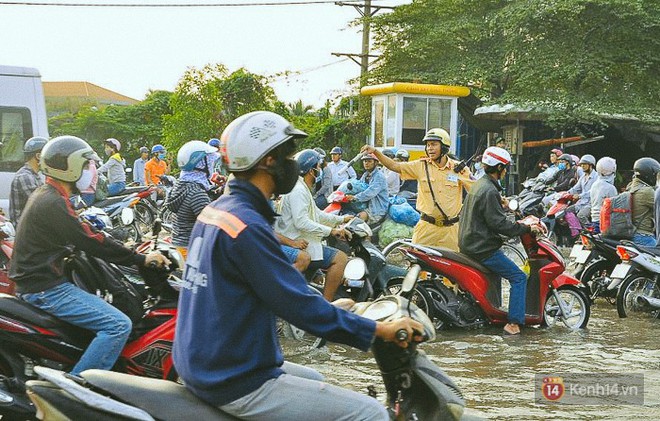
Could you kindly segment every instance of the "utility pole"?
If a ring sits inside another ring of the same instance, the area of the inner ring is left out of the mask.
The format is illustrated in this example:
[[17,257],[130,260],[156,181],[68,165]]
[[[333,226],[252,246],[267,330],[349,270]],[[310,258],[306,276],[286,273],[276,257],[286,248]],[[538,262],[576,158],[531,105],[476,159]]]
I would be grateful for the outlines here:
[[366,84],[369,67],[369,57],[377,57],[379,56],[370,54],[370,28],[371,18],[382,9],[394,9],[394,7],[388,6],[376,6],[372,5],[372,0],[364,0],[364,3],[357,3],[351,2],[347,3],[343,2],[335,2],[336,5],[341,6],[353,6],[363,18],[362,23],[362,46],[360,54],[352,53],[331,53],[335,56],[347,56],[357,64],[360,65],[361,70],[360,75],[360,88]]

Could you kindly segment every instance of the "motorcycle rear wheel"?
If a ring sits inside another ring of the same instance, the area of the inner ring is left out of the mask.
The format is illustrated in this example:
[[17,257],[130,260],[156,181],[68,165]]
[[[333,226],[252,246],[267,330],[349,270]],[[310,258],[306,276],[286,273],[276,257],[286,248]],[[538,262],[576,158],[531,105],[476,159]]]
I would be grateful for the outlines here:
[[647,306],[637,303],[637,297],[642,296],[660,299],[660,288],[655,281],[645,274],[636,273],[627,277],[620,286],[616,299],[617,311],[620,318],[633,317],[653,317],[658,318],[660,315],[660,310],[655,310],[651,311]]
[[[589,299],[584,292],[572,285],[566,285],[561,287],[556,291],[559,298],[563,303],[564,307],[568,308],[569,314],[567,320],[562,316],[560,308],[554,294],[551,293],[544,306],[543,324],[549,327],[553,326],[559,321],[563,322],[566,327],[573,329],[586,328],[590,317],[590,310]],[[578,309],[575,312],[574,308]]]
[[592,299],[599,297],[603,297],[611,304],[615,304],[612,299],[616,296],[616,290],[607,290],[608,281],[602,287],[594,289],[594,283],[601,281],[603,277],[608,277],[611,271],[610,264],[605,260],[599,260],[594,262],[585,268],[580,278],[580,280],[589,290]]

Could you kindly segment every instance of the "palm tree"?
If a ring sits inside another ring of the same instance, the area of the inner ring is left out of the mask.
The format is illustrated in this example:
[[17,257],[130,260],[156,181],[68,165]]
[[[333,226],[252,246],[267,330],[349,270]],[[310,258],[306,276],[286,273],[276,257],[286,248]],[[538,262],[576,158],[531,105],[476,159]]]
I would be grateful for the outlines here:
[[290,112],[292,116],[302,116],[306,115],[312,111],[313,110],[313,106],[309,105],[304,105],[301,99],[296,102],[287,104]]

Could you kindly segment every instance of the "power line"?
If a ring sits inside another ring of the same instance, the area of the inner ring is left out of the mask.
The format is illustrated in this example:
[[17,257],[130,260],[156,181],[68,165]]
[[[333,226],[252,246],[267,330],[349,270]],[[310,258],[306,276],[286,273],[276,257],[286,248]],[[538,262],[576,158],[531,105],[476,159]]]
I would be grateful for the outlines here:
[[303,5],[330,4],[335,3],[335,0],[302,0],[298,1],[286,1],[280,2],[272,1],[245,3],[154,3],[150,4],[146,3],[60,3],[38,2],[14,2],[0,1],[0,6],[39,6],[62,7],[101,7],[105,8],[112,7],[121,8],[119,7],[142,8],[189,8],[212,7],[243,7],[266,6],[280,6]]

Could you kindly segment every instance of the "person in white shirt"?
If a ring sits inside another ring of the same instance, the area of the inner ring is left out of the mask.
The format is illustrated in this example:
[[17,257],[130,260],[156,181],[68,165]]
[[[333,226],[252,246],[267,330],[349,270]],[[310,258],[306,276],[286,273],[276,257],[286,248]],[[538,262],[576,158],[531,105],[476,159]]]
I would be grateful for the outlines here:
[[340,146],[335,146],[330,153],[332,161],[328,163],[327,168],[329,168],[332,173],[333,186],[333,190],[337,190],[337,189],[341,183],[349,179],[357,178],[357,175],[355,171],[352,167],[348,167],[344,172],[339,172],[347,166],[348,162],[341,159],[343,154],[343,150]]
[[[387,183],[388,195],[391,196],[396,196],[399,192],[401,183],[400,176],[397,172],[390,170],[383,166],[382,165],[381,169],[386,179]],[[395,159],[395,152],[391,149],[383,149],[382,153],[391,159]]]
[[281,197],[276,210],[280,214],[275,223],[274,228],[277,233],[290,239],[301,239],[307,241],[307,251],[312,259],[307,270],[327,269],[324,292],[324,297],[330,301],[334,300],[334,295],[342,280],[344,269],[348,260],[346,254],[339,250],[322,244],[322,240],[329,235],[341,238],[345,237],[346,231],[342,228],[336,228],[354,217],[350,215],[341,216],[323,212],[316,206],[312,193],[312,188],[321,174],[320,164],[321,158],[317,151],[307,149],[298,153],[296,160],[299,166],[299,178],[291,192]]

